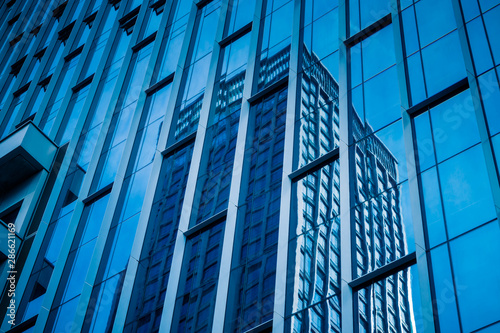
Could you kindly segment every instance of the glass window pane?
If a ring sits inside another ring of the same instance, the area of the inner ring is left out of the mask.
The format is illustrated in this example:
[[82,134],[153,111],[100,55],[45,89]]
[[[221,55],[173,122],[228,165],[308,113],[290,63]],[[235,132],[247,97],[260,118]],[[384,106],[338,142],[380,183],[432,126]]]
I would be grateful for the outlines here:
[[422,55],[424,71],[426,79],[428,94],[430,96],[435,94],[463,78],[466,77],[465,66],[461,50],[458,36],[458,32],[455,31],[432,44],[422,50]]
[[476,146],[442,163],[439,167],[439,173],[443,199],[443,205],[447,224],[449,238],[454,237],[479,225],[495,217],[495,211],[490,187],[482,150],[481,146]]
[[361,276],[385,265],[415,250],[415,245],[411,212],[410,208],[411,204],[409,193],[408,183],[406,182],[371,199],[356,207],[360,218],[356,220],[357,225],[352,228],[359,228],[360,232],[355,234],[360,240],[361,246],[357,246],[357,258],[353,258],[355,266],[357,264],[357,271],[356,276]]
[[465,91],[443,103],[435,107],[430,111],[431,123],[435,146],[436,155],[438,163],[479,142],[479,134],[475,118],[475,113],[472,98],[469,91]]
[[420,174],[423,201],[426,224],[428,234],[429,246],[433,247],[447,240],[443,214],[443,209],[441,203],[440,191],[436,168],[432,168]]
[[495,322],[500,319],[500,279],[500,263],[498,255],[500,251],[500,230],[498,220],[450,242],[450,249],[453,262],[453,268],[455,276],[456,291],[460,310],[460,316],[462,320],[463,331],[473,331]]
[[452,332],[459,332],[460,330],[454,282],[451,270],[450,259],[447,245],[443,245],[431,251],[432,273],[434,283],[435,303],[435,308],[437,312],[439,320],[439,325],[442,331],[449,329]]
[[[246,151],[246,158],[249,162],[249,169],[242,184],[245,193],[244,204],[239,206],[238,213],[241,217],[241,223],[237,224],[234,253],[235,262],[232,266],[230,295],[236,300],[235,306],[229,310],[231,330],[243,332],[255,327],[271,319],[273,315],[275,281],[280,208],[284,141],[285,131],[284,120],[286,112],[287,88],[264,98],[253,106],[250,112],[252,127],[249,131],[250,143]],[[243,284],[239,281],[249,281]]]
[[422,310],[418,272],[416,266],[412,266],[397,273],[387,278],[377,282],[355,293],[357,296],[359,328],[360,332],[423,332],[428,325],[432,325],[428,318],[424,317]]
[[386,15],[391,13],[391,5],[389,1],[385,0],[349,0],[350,26],[350,34],[351,36],[375,22],[382,18]]
[[420,39],[421,47],[424,47],[434,41],[448,33],[456,28],[456,24],[453,7],[450,0],[442,0],[438,1],[426,0],[422,0],[415,3],[415,8],[418,26],[418,30]]

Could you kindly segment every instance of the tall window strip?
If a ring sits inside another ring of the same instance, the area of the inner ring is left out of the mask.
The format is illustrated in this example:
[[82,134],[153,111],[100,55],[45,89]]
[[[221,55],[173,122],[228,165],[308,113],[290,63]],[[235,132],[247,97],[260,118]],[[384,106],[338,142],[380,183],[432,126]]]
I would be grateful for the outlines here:
[[[125,271],[129,259],[146,190],[151,172],[153,159],[155,155],[159,137],[165,114],[162,106],[167,105],[172,87],[168,85],[150,97],[142,114],[141,124],[138,129],[132,154],[125,177],[124,182],[104,251],[105,255],[101,262],[87,314],[84,330],[96,331],[103,330],[112,325],[125,275]],[[113,295],[113,300],[109,303],[108,296]]]
[[249,168],[242,184],[246,184],[243,190],[246,194],[238,210],[238,218],[242,220],[237,226],[233,256],[230,285],[230,295],[236,299],[235,306],[227,309],[227,329],[231,331],[244,332],[273,318],[274,290],[276,271],[276,259],[279,224],[284,141],[287,95],[288,89],[282,90],[260,100],[251,107],[251,135],[246,148],[246,160],[250,161]]

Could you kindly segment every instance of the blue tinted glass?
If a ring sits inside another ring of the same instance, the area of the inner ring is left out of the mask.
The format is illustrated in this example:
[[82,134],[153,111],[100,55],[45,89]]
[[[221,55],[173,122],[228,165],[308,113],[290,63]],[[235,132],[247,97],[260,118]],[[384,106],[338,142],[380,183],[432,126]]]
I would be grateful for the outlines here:
[[454,285],[454,281],[451,270],[449,253],[447,245],[443,245],[431,251],[430,253],[432,265],[432,272],[434,284],[435,298],[435,305],[438,313],[439,323],[442,332],[455,332],[460,332],[460,327],[457,310],[456,297]]
[[389,25],[362,42],[363,70],[363,79],[366,80],[396,63],[395,55],[393,31],[392,25]]
[[388,168],[393,175],[394,179],[398,183],[405,181],[408,177],[407,172],[406,156],[404,142],[402,121],[397,122],[377,132],[374,136],[379,140],[373,139],[379,141],[381,145],[376,147],[387,151],[381,154],[380,160],[384,163],[389,159],[388,155],[395,160],[394,167]]
[[[77,250],[75,259],[71,265],[66,267],[66,270],[70,270],[70,274],[66,283],[62,300],[63,302],[81,294],[86,278],[88,270],[96,242],[95,238],[94,240],[87,243],[83,245]],[[62,288],[62,284],[58,287]]]
[[[298,225],[291,225],[291,235],[298,234],[299,236],[291,239],[289,246],[289,260],[295,260],[295,265],[289,267],[287,274],[291,280],[293,276],[302,275],[302,281],[295,281],[294,286],[292,313],[299,311],[306,307],[338,292],[340,285],[340,245],[339,195],[340,190],[339,177],[339,166],[337,161],[300,180],[293,186],[297,202],[297,210],[292,213],[293,219]],[[316,289],[314,298],[307,297],[309,291],[315,283]]]
[[[119,293],[118,290],[121,283],[122,276],[117,275],[103,283],[94,287],[94,292],[99,291],[99,295],[97,295],[97,299],[91,298],[90,302],[98,302],[97,307],[88,307],[89,312],[94,311],[94,317],[92,318],[91,331],[95,332],[100,331],[105,331],[107,327],[111,326],[113,324],[109,319],[112,315],[117,306]],[[87,324],[86,320],[85,324]]]
[[70,212],[59,219],[56,223],[55,229],[53,233],[54,237],[53,236],[45,254],[45,259],[53,264],[57,261],[64,238],[60,236],[65,235],[71,219],[72,215]]
[[392,122],[400,118],[401,116],[399,89],[397,75],[397,68],[394,66],[366,82],[365,83],[365,111],[366,123],[375,131]]
[[108,278],[124,270],[129,260],[131,249],[133,244],[138,221],[139,219],[139,213],[133,217],[125,221],[114,228],[111,229],[108,236],[110,248],[109,257],[103,262],[107,262],[105,274],[103,280]]
[[[300,132],[300,151],[299,168],[332,150],[338,145],[339,137],[339,119],[338,96],[338,87],[337,83],[326,68],[318,66],[314,66],[311,68],[305,69],[302,75],[301,96],[301,116],[297,123],[297,128]],[[308,53],[304,52],[304,61],[311,61]]]
[[[340,296],[336,295],[326,300],[316,303],[312,306],[285,319],[285,327],[284,332],[340,332],[341,323],[340,320],[341,316],[340,305]],[[305,322],[306,317],[309,321]]]
[[488,10],[499,4],[500,2],[499,0],[479,0],[480,8],[481,6],[481,11],[484,13]]
[[437,176],[436,168],[429,169],[421,174],[422,193],[425,216],[429,244],[430,248],[446,241],[446,232],[444,223],[439,184]]
[[317,55],[319,59],[323,59],[334,51],[338,49],[338,10],[336,9],[326,14],[319,19],[313,23],[312,42],[312,48],[313,52]]
[[460,1],[462,8],[462,9],[466,23],[472,19],[480,14],[479,6],[478,5],[477,0],[462,0]]
[[417,30],[415,15],[414,6],[408,8],[402,12],[403,25],[404,31],[404,36],[406,52],[407,56],[412,54],[420,49]]
[[438,163],[477,143],[480,139],[475,118],[475,113],[472,98],[468,90],[437,106],[430,111],[431,121],[437,159]]
[[417,15],[418,29],[422,48],[456,28],[456,23],[454,15],[454,11],[452,5],[451,0],[442,0],[438,1],[428,0],[420,0],[415,5],[415,10]]
[[442,191],[444,208],[447,224],[449,237],[453,238],[495,217],[495,212],[487,173],[481,146],[476,146],[442,163],[439,167],[439,173]]
[[416,141],[417,149],[418,161],[419,170],[422,171],[427,169],[435,164],[434,146],[433,139],[431,133],[431,128],[429,118],[429,113],[427,112],[414,118],[414,124]]
[[260,90],[287,75],[288,71],[290,52],[290,37],[292,28],[293,10],[293,2],[289,2],[265,18],[264,26],[262,30],[262,41],[260,53],[258,84]]
[[476,74],[480,74],[493,67],[493,63],[490,52],[483,24],[481,18],[477,18],[467,24],[467,31],[472,52],[472,55],[476,71]]
[[[259,101],[253,106],[250,113],[254,125],[249,134],[251,144],[246,151],[250,169],[243,182],[245,189],[246,197],[245,204],[239,207],[238,214],[243,214],[243,219],[236,232],[235,253],[238,269],[233,270],[232,277],[236,285],[236,306],[231,310],[232,316],[231,325],[234,330],[246,331],[272,318],[274,301],[274,289],[267,290],[266,285],[273,284],[276,273],[277,233],[279,225],[281,185],[285,128],[284,123],[286,112],[286,106],[287,88]],[[258,281],[258,289],[262,290],[258,296],[257,301],[251,301],[246,298],[247,293],[254,285],[239,283],[247,278],[251,279],[254,274],[260,274]],[[254,265],[259,265],[264,268],[256,272],[252,269]],[[257,307],[260,302],[263,306]]]
[[330,11],[334,8],[338,6],[338,1],[336,0],[331,1],[323,0],[306,0],[305,3],[304,26],[308,25],[313,21],[324,15]]
[[476,332],[481,333],[496,333],[500,331],[500,323],[499,323],[492,325],[478,331]]
[[349,11],[351,14],[351,29],[350,34],[352,35],[363,29],[373,23],[384,17],[386,15],[391,13],[391,6],[389,1],[385,0],[349,0]]
[[233,0],[232,4],[229,8],[231,14],[229,24],[228,30],[226,35],[229,35],[242,27],[249,22],[253,21],[253,16],[255,9],[255,0]]
[[500,135],[497,135],[491,138],[491,139],[495,156],[497,163],[497,165],[500,165]]
[[[214,306],[209,307],[208,313],[204,313],[205,309],[201,301],[203,296],[205,303],[209,302],[214,305],[216,293],[213,292],[217,287],[223,236],[224,230],[224,221],[216,225],[212,225],[208,230],[202,231],[191,238],[187,239],[181,274],[181,280],[175,305],[173,325],[176,332],[182,331],[179,327],[180,320],[185,318],[191,322],[197,333],[201,327],[207,323],[205,319],[208,319],[208,327],[211,326],[212,318],[214,311]],[[212,255],[212,259],[207,261],[206,254],[212,251],[218,252]],[[202,312],[202,323],[199,319],[195,325],[195,319],[200,312]],[[213,258],[217,258],[214,263]]]
[[499,132],[500,132],[500,112],[498,112],[498,105],[500,105],[500,91],[496,73],[495,74],[495,70],[492,70],[478,77],[479,87],[488,125],[491,136]]
[[358,291],[355,295],[357,302],[358,308],[355,314],[358,319],[359,332],[423,332],[423,328],[432,324],[432,316],[425,316],[422,312],[418,274],[416,267],[412,266]]
[[81,224],[84,229],[83,233],[82,238],[79,244],[84,244],[89,241],[97,237],[107,205],[109,197],[109,194],[100,199],[84,209],[88,212],[85,212],[81,221]]
[[429,96],[437,93],[443,89],[458,81],[466,76],[465,67],[457,31],[455,31],[432,44],[422,50],[422,54],[424,69],[428,92]]
[[411,105],[415,105],[422,101],[426,98],[426,91],[423,72],[422,62],[421,58],[421,54],[422,53],[418,52],[407,58],[407,62],[409,75],[411,96]]
[[[145,333],[158,328],[161,312],[154,311],[163,306],[166,286],[169,276],[179,220],[181,212],[193,148],[193,144],[191,144],[164,159],[156,190],[155,197],[148,224],[143,253],[137,273],[136,282],[133,289],[133,296],[129,308],[131,312],[130,325],[136,325],[140,318],[144,316],[151,316],[151,321],[142,324]],[[158,279],[163,280],[162,284],[158,283]]]
[[231,115],[221,120],[216,124],[207,130],[208,147],[209,145],[208,159],[206,166],[200,170],[199,179],[201,193],[196,194],[195,204],[192,215],[195,216],[197,211],[196,223],[199,223],[221,211],[228,207],[229,194],[236,144],[239,121],[239,111],[231,113]]
[[[408,182],[404,182],[375,196],[355,208],[356,223],[353,227],[357,230],[355,238],[356,244],[356,277],[362,276],[398,259],[415,250],[410,197],[409,193]],[[367,174],[365,183],[361,185],[358,179],[356,194],[359,198],[358,200],[363,200],[363,193],[372,196],[375,189],[371,189],[372,184],[378,188],[388,186],[389,176],[384,173],[388,171],[376,169],[376,178]],[[372,165],[378,162],[371,156],[367,161]],[[359,179],[359,170],[356,171]]]
[[484,14],[484,21],[494,59],[495,64],[500,64],[500,42],[497,37],[500,32],[500,7],[496,7]]
[[[363,120],[365,115],[364,111],[363,90],[363,85],[360,85],[351,91],[353,117],[354,117],[360,122],[364,121]],[[358,139],[362,138],[361,134]]]
[[54,324],[53,331],[58,332],[64,331],[68,326],[74,323],[73,319],[75,314],[77,310],[80,297],[77,297],[61,306],[60,308],[51,311],[51,317],[53,312],[57,312],[57,320]]
[[362,70],[361,46],[361,43],[359,43],[350,48],[349,51],[351,58],[351,64],[350,68],[351,74],[351,87],[355,87],[359,85],[363,81]]
[[457,293],[463,330],[469,332],[478,329],[495,322],[500,319],[500,266],[499,256],[500,250],[500,231],[497,220],[455,240],[450,243]]
[[73,95],[69,105],[65,113],[65,116],[59,130],[60,135],[59,136],[58,144],[61,145],[69,141],[73,135],[79,118],[85,102],[87,97],[90,86],[88,86]]

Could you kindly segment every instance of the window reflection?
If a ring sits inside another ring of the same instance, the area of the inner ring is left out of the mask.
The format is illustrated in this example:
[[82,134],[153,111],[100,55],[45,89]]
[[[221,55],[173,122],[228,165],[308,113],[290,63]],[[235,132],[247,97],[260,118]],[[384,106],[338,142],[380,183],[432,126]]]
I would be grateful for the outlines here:
[[231,4],[228,9],[230,17],[225,35],[226,36],[230,35],[247,24],[253,21],[254,17],[255,7],[255,0],[233,0]]
[[206,230],[198,233],[191,238],[187,239],[181,274],[180,283],[175,306],[172,331],[179,332],[210,332],[212,325],[219,271],[223,237],[224,233],[224,221]]
[[70,101],[61,124],[58,135],[56,138],[56,143],[60,146],[68,142],[73,134],[85,102],[87,97],[90,86],[88,85],[83,88],[77,92],[73,94]]
[[[86,324],[91,326],[92,330],[100,331],[111,325],[114,320],[114,314],[118,305],[118,296],[121,292],[122,282],[133,245],[140,214],[151,172],[154,154],[156,150],[164,115],[162,106],[167,104],[170,96],[171,86],[169,85],[149,97],[144,108],[134,144],[134,148],[132,152],[120,195],[104,250],[105,255],[101,262],[93,293],[95,297],[90,301],[98,304],[94,307],[88,307]],[[115,295],[116,300],[110,304],[105,302],[98,303],[103,293],[111,291],[109,286],[113,286],[111,295]]]
[[154,44],[150,44],[145,47],[134,54],[128,69],[125,83],[122,87],[118,100],[119,102],[116,106],[111,123],[102,152],[100,157],[96,175],[92,181],[91,192],[94,192],[113,182],[123,153],[137,103],[143,84],[153,45]]
[[176,0],[172,6],[171,15],[172,24],[167,26],[165,35],[162,41],[162,46],[160,52],[161,59],[158,64],[156,72],[159,74],[152,78],[157,82],[166,77],[175,71],[177,67],[182,45],[186,31],[190,10],[193,3],[191,0]]
[[65,62],[60,75],[56,86],[44,112],[39,126],[45,134],[49,135],[59,110],[63,101],[63,98],[66,92],[66,89],[62,87],[68,87],[73,75],[81,55],[77,55],[77,56],[68,61]]
[[289,281],[293,281],[293,298],[288,300],[286,314],[292,314],[290,321],[291,327],[285,331],[304,332],[316,331],[323,332],[340,332],[340,220],[339,216],[340,202],[340,173],[338,160],[309,175],[294,184],[294,192],[296,209],[292,213],[293,220],[297,222],[296,226],[292,223],[289,245],[289,262],[293,262],[292,267],[288,272]]
[[229,323],[231,332],[244,332],[261,324],[271,319],[273,315],[275,280],[281,192],[286,106],[288,89],[284,89],[263,99],[253,106],[250,113],[251,120],[250,139],[246,152],[249,163],[249,169],[242,183],[246,194],[238,211],[240,221],[237,226],[230,284],[230,293],[235,299],[235,307],[227,309]]
[[283,5],[283,1],[273,0],[275,1],[268,1],[266,8],[267,15],[264,19],[264,25],[262,33],[262,40],[258,60],[259,69],[258,74],[258,89],[259,91],[284,77],[288,74],[293,15],[293,0]]
[[163,308],[177,232],[187,180],[193,149],[193,143],[166,157],[163,163],[149,220],[144,243],[137,272],[124,331],[129,332],[150,332],[158,329]]
[[359,332],[382,332],[399,333],[422,332],[425,326],[424,318],[421,309],[420,291],[416,265],[412,266],[358,291],[357,294],[357,301],[359,309],[358,317],[359,325]]
[[414,105],[448,87],[466,76],[465,67],[459,40],[452,4],[450,0],[445,0],[437,2],[430,0],[421,0],[402,11],[404,39],[406,47],[405,51],[410,84],[410,104]]
[[336,333],[340,332],[340,323],[341,319],[339,310],[340,306],[340,295],[336,295],[314,305],[307,309],[294,314],[285,320],[286,331],[297,333],[308,332],[315,332]]
[[76,301],[77,304],[83,289],[90,263],[106,208],[109,197],[109,193],[103,197],[85,207],[79,223],[75,239],[73,241],[60,284],[55,297],[49,317],[53,317],[57,322],[48,323],[49,330],[52,324],[55,331],[60,329],[73,319],[74,312],[63,318],[61,315],[69,305]]
[[[315,20],[303,30],[304,41],[302,53],[301,79],[302,83],[300,92],[301,100],[299,119],[296,125],[300,130],[299,140],[300,144],[300,151],[298,167],[304,166],[308,163],[326,154],[338,146],[340,134],[339,129],[338,84],[335,78],[338,71],[338,56],[337,29],[332,27],[331,21],[337,21],[338,11],[336,7],[325,15],[322,11],[334,6],[313,0],[306,2],[306,21]],[[329,36],[328,41],[317,36]]]
[[[359,118],[364,127],[369,128],[375,132],[401,118],[400,98],[395,55],[393,32],[393,26],[389,25],[351,48],[349,51],[351,59],[351,72],[352,80],[350,89],[351,89],[353,112],[353,118]],[[355,140],[360,140],[366,135],[370,135],[370,131],[360,131],[355,128],[353,132]],[[355,127],[357,125],[354,119]]]
[[215,1],[207,5],[198,11],[197,19],[198,28],[196,32],[196,37],[191,47],[192,56],[186,64],[186,69],[183,74],[183,86],[180,96],[182,96],[176,103],[176,108],[173,122],[176,124],[169,139],[170,145],[194,132],[197,129],[207,81],[211,58],[220,11],[221,1]]

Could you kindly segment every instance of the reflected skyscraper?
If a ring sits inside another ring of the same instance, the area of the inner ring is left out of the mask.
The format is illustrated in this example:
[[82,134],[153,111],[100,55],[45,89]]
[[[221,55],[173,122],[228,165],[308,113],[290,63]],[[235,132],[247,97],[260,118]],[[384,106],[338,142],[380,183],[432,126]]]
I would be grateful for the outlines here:
[[498,47],[495,41],[500,15],[499,1],[465,0],[374,1],[270,0],[149,0],[21,1],[0,2],[0,243],[0,332],[329,332],[333,333],[496,332],[500,324],[499,224],[500,190],[498,160],[500,145]]

